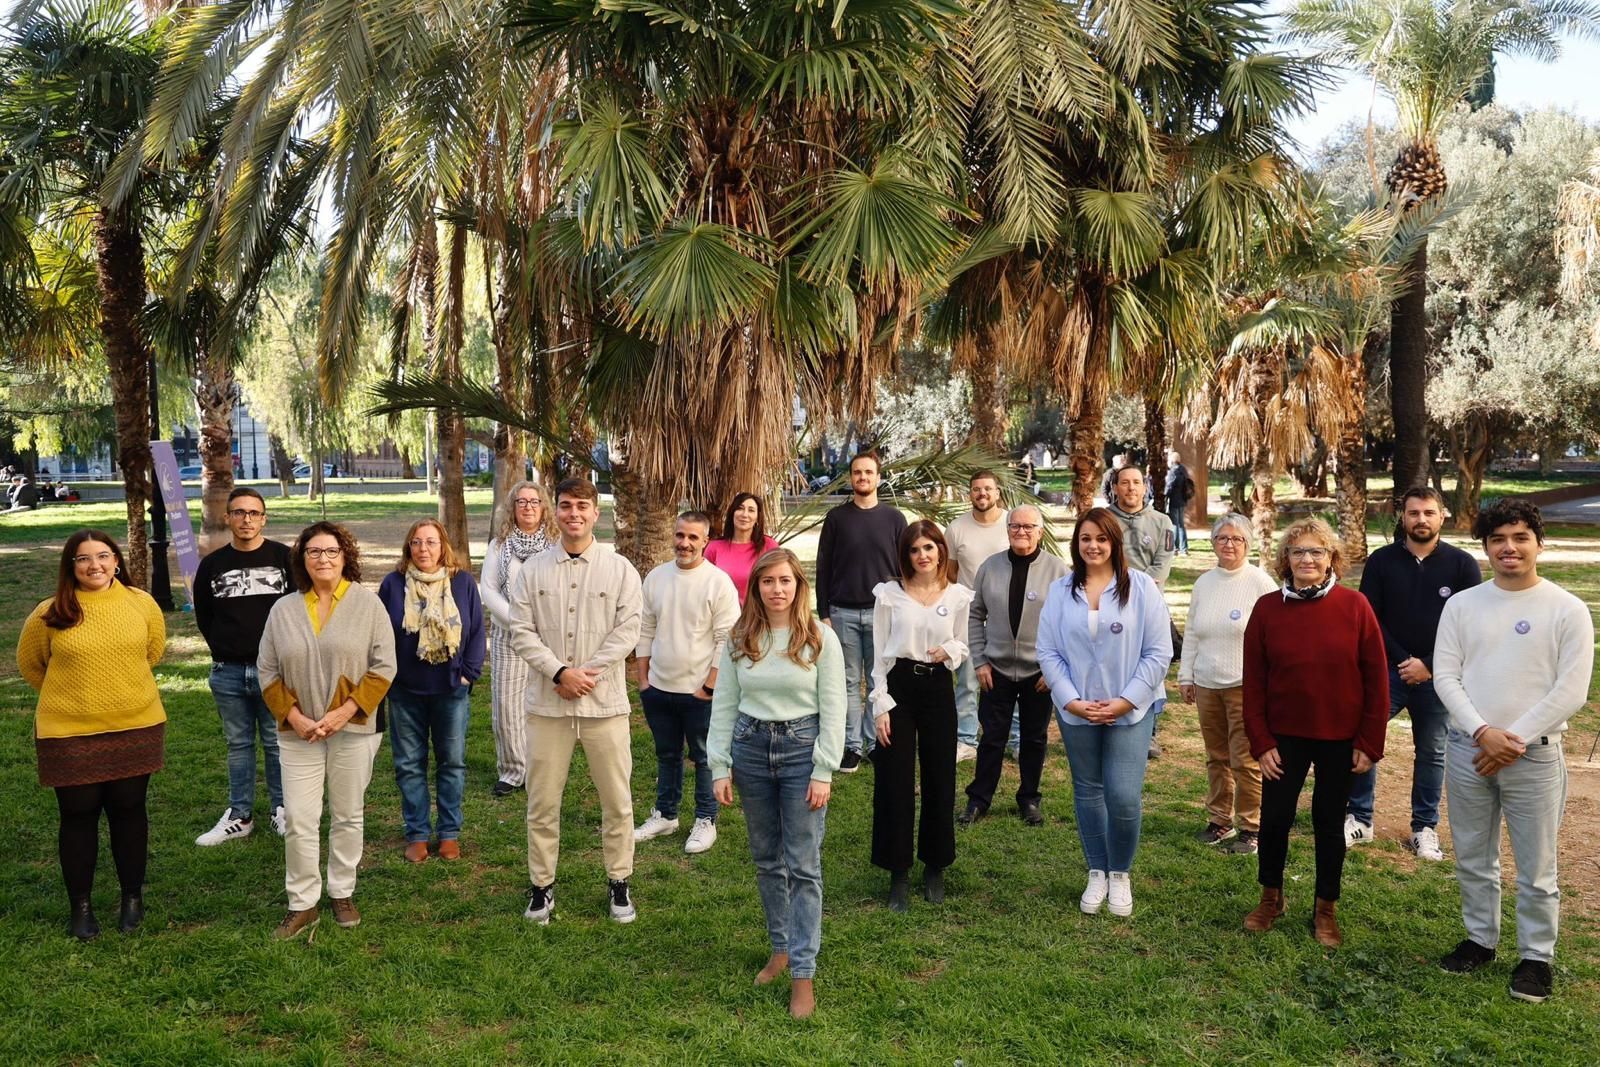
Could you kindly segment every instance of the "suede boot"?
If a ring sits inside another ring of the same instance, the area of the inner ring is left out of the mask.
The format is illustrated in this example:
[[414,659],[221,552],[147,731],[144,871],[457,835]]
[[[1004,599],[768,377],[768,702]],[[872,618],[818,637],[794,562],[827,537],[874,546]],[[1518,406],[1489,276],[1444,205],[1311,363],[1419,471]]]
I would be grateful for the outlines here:
[[1255,932],[1265,932],[1271,930],[1276,920],[1285,913],[1286,907],[1282,889],[1262,887],[1260,902],[1245,918],[1244,923],[1245,929]]
[[1325,947],[1336,948],[1342,944],[1342,935],[1335,916],[1336,902],[1316,898],[1312,923],[1314,936],[1317,941]]

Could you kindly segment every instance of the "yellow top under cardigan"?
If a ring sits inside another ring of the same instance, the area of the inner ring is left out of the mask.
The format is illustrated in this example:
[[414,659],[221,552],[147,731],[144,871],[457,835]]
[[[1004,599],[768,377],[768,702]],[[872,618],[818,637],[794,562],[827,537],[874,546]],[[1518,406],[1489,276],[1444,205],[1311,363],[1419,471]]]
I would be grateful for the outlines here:
[[76,592],[84,617],[78,625],[65,629],[51,629],[42,618],[52,601],[41,602],[24,622],[17,649],[17,663],[23,679],[39,693],[35,730],[37,738],[75,737],[146,728],[167,721],[152,669],[163,655],[166,628],[161,611],[148,593],[114,581],[106,590]]

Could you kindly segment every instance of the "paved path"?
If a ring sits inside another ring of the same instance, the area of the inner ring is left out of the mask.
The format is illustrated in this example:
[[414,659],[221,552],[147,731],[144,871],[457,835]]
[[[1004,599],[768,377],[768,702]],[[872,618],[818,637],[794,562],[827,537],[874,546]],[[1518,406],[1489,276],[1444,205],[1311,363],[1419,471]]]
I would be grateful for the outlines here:
[[1548,522],[1556,522],[1600,525],[1600,495],[1561,503],[1545,505],[1540,508],[1543,519]]

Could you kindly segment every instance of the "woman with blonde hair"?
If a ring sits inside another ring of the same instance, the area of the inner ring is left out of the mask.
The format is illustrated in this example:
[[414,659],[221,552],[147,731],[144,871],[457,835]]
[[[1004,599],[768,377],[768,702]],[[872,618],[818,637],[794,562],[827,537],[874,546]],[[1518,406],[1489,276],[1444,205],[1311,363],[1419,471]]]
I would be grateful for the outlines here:
[[70,535],[62,550],[55,596],[38,604],[23,623],[16,654],[21,677],[39,693],[34,726],[39,783],[55,790],[59,809],[58,853],[71,908],[70,932],[81,941],[91,940],[100,934],[91,899],[98,852],[100,813],[107,817],[111,851],[121,887],[120,931],[131,932],[143,921],[143,888],[148,855],[147,793],[150,775],[163,767],[165,714],[152,669],[165,651],[164,617],[150,595],[125,583],[121,551],[110,535],[89,528]]
[[491,792],[498,798],[525,787],[527,770],[525,693],[530,666],[512,648],[510,596],[528,560],[549,548],[554,539],[553,522],[539,483],[523,479],[512,485],[507,493],[503,516],[488,545],[481,569],[478,591],[491,619],[488,645],[490,666],[492,726],[496,749],[497,779]]
[[722,805],[732,805],[734,784],[739,788],[772,954],[755,978],[756,985],[770,984],[787,968],[791,977],[790,1013],[797,1018],[809,1017],[815,1009],[814,973],[821,937],[822,893],[821,848],[832,778],[844,754],[845,687],[842,649],[831,629],[818,623],[813,611],[810,587],[797,556],[782,547],[765,553],[752,567],[749,597],[722,653],[707,742],[715,796]]
[[[471,685],[482,672],[486,650],[482,604],[470,570],[458,567],[450,540],[438,520],[427,518],[413,523],[404,540],[396,569],[384,578],[378,591],[394,630],[397,671],[388,697],[391,743],[407,842],[405,858],[419,864],[427,859],[430,838],[436,830],[440,859],[459,859],[466,770],[465,755]],[[435,761],[437,823],[431,826],[427,770],[430,741]]]
[[1315,767],[1312,814],[1315,848],[1315,902],[1311,927],[1318,943],[1336,948],[1343,940],[1335,915],[1346,849],[1344,821],[1352,774],[1364,773],[1382,758],[1389,711],[1387,655],[1380,626],[1366,597],[1338,583],[1344,565],[1338,537],[1322,519],[1307,519],[1290,524],[1281,534],[1275,566],[1284,586],[1258,599],[1244,634],[1243,717],[1252,755],[1259,763],[1263,779],[1258,864],[1261,899],[1243,923],[1248,930],[1264,933],[1285,913],[1283,882],[1289,834],[1308,772]]

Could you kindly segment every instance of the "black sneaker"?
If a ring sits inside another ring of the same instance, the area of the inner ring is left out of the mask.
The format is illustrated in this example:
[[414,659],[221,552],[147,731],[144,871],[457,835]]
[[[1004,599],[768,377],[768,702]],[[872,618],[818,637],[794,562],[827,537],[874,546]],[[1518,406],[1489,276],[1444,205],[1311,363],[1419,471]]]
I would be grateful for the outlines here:
[[492,795],[496,798],[502,798],[509,795],[522,787],[511,783],[505,780],[498,780],[492,788]]
[[1533,1003],[1543,1002],[1551,995],[1553,986],[1553,976],[1551,966],[1545,962],[1523,958],[1512,972],[1509,991],[1513,998]]
[[1448,954],[1440,960],[1440,967],[1450,973],[1463,974],[1471,973],[1496,959],[1496,951],[1485,947],[1469,939],[1464,939]]
[[985,814],[984,808],[975,801],[969,801],[962,813],[958,815],[956,821],[959,826],[968,827]]
[[552,884],[544,886],[535,885],[530,888],[527,907],[524,913],[524,918],[540,925],[547,925],[552,917],[554,897]]
[[1249,831],[1240,831],[1233,840],[1223,847],[1223,851],[1237,855],[1254,855],[1258,853],[1259,837],[1258,833]]
[[1207,845],[1216,845],[1228,840],[1235,836],[1235,831],[1230,827],[1225,827],[1219,824],[1209,823],[1205,828],[1197,833],[1196,840]]
[[840,773],[854,773],[858,771],[862,760],[860,753],[854,750],[847,749],[843,755],[839,769]]
[[613,880],[609,882],[609,908],[610,918],[618,923],[625,924],[633,922],[637,915],[636,909],[630,898],[628,880]]

